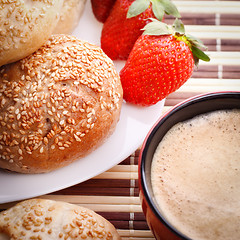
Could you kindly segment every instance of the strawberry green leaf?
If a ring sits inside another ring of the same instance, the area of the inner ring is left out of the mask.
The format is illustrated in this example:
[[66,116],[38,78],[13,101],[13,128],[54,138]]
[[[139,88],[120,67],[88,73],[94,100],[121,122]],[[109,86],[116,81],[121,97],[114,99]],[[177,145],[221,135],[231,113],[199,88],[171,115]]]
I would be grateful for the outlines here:
[[129,8],[128,12],[127,13],[127,18],[131,18],[136,16],[140,14],[146,10],[148,8],[150,4],[150,0],[135,0],[131,5]]
[[160,1],[163,6],[165,10],[166,14],[171,15],[177,18],[180,18],[181,16],[176,6],[169,0],[157,0]]
[[192,52],[194,57],[195,63],[196,65],[196,61],[195,58],[200,59],[204,61],[209,62],[210,60],[209,56],[204,53],[203,51],[198,48],[194,46],[192,46]]
[[164,13],[164,8],[161,4],[160,5],[158,0],[152,1],[154,0],[150,1],[152,2],[152,9],[155,16],[155,17],[161,21],[163,19]]
[[171,30],[171,28],[166,24],[162,22],[157,20],[158,19],[150,19],[153,21],[151,22],[146,25],[145,26],[142,30],[144,30],[143,35],[168,35],[172,33]]
[[189,34],[186,34],[187,39],[191,42],[192,45],[198,48],[202,48],[202,49],[206,50],[207,48],[201,40],[196,37]]
[[173,24],[173,29],[177,32],[183,34],[185,33],[185,28],[183,22],[177,18],[176,18]]

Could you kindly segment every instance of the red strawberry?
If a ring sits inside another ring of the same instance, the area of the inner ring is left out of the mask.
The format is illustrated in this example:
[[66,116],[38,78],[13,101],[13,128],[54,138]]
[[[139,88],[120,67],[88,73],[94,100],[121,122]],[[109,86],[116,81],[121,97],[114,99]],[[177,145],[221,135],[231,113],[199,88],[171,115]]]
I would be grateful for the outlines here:
[[[193,72],[194,66],[194,61],[197,65],[199,59],[206,61],[210,60],[208,56],[201,51],[198,47],[204,47],[204,45],[195,38],[191,36],[184,34],[184,26],[180,20],[176,20],[172,29],[162,22],[154,20],[146,26],[144,34],[138,38],[134,46],[124,67],[120,72],[120,76],[123,89],[123,97],[127,102],[139,105],[146,106],[152,105],[163,99],[171,93],[175,91],[189,79]],[[162,30],[164,35],[158,35]],[[173,34],[169,34],[170,30]]]
[[160,20],[162,20],[164,13],[170,14],[176,17],[180,17],[179,13],[176,7],[168,0],[157,1],[153,0],[117,0],[112,9],[112,10],[103,27],[101,37],[101,47],[104,51],[112,60],[121,59],[126,60],[134,44],[137,39],[142,33],[142,28],[151,20],[148,18],[157,18]]
[[112,8],[116,0],[91,0],[92,10],[94,14],[94,15],[98,21],[104,23],[109,15]]

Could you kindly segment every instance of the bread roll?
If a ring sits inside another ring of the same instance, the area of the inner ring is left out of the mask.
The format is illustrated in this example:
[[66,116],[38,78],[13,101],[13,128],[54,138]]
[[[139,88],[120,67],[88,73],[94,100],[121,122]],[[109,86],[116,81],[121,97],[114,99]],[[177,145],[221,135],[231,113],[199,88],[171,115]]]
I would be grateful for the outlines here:
[[40,199],[32,199],[21,202],[9,209],[0,213],[0,239],[22,240],[27,239],[49,240],[64,239],[73,240],[71,239],[104,240],[117,240],[121,239],[114,226],[108,221],[93,211],[92,210],[75,205],[64,202]]
[[38,0],[6,0],[0,2],[0,66],[9,63],[14,62],[23,58],[27,56],[35,51],[44,44],[46,40],[50,37],[58,22],[59,18],[59,13],[62,7],[63,0],[48,0],[44,1]]
[[60,18],[55,29],[54,28],[53,34],[68,34],[72,33],[75,28],[76,27],[83,12],[85,6],[86,0],[64,0],[62,9],[61,10],[60,14]]
[[0,67],[0,168],[23,173],[37,173],[48,172],[67,165],[79,158],[85,156],[102,144],[107,138],[114,131],[120,115],[122,102],[122,88],[120,80],[112,61],[104,54],[100,47],[67,35],[53,35],[42,47],[33,54],[15,63]]

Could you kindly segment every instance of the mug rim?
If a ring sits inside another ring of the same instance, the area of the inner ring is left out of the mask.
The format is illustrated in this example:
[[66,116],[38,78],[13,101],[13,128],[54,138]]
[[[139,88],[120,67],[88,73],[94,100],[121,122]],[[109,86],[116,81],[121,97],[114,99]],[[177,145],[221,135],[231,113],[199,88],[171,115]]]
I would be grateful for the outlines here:
[[178,237],[184,240],[192,240],[179,231],[171,224],[165,218],[160,212],[157,207],[152,198],[148,188],[147,183],[145,172],[146,166],[146,156],[148,149],[153,137],[156,133],[160,126],[170,117],[182,109],[188,106],[199,102],[222,97],[230,98],[228,97],[234,98],[234,96],[240,99],[240,91],[218,91],[214,92],[210,92],[197,95],[186,99],[177,104],[163,114],[156,122],[150,130],[145,138],[139,153],[139,179],[140,183],[139,186],[141,187],[140,191],[142,191],[145,198],[151,210],[160,221],[171,231]]

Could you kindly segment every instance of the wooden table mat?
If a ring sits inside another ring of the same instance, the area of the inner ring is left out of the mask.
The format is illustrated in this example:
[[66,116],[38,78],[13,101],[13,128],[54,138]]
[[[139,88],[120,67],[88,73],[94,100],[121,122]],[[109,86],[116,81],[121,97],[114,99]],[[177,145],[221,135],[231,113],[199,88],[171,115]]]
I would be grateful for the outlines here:
[[[182,16],[182,20],[185,26],[187,32],[201,39],[208,48],[208,54],[211,58],[211,62],[207,63],[200,61],[199,67],[195,70],[191,79],[178,90],[167,97],[163,111],[163,113],[176,104],[185,99],[199,94],[213,91],[236,90],[240,91],[240,1],[201,1],[197,0],[193,1],[184,1],[174,0]],[[42,198],[65,201],[87,207],[97,212],[113,223],[119,232],[123,239],[141,240],[154,238],[148,227],[143,214],[138,196],[139,192],[138,185],[138,164],[139,149],[138,149],[119,164],[111,169],[87,181],[57,192],[42,196]],[[9,203],[0,205],[0,209],[5,209],[13,205],[13,203]],[[166,22],[172,23],[172,18],[166,15]]]

